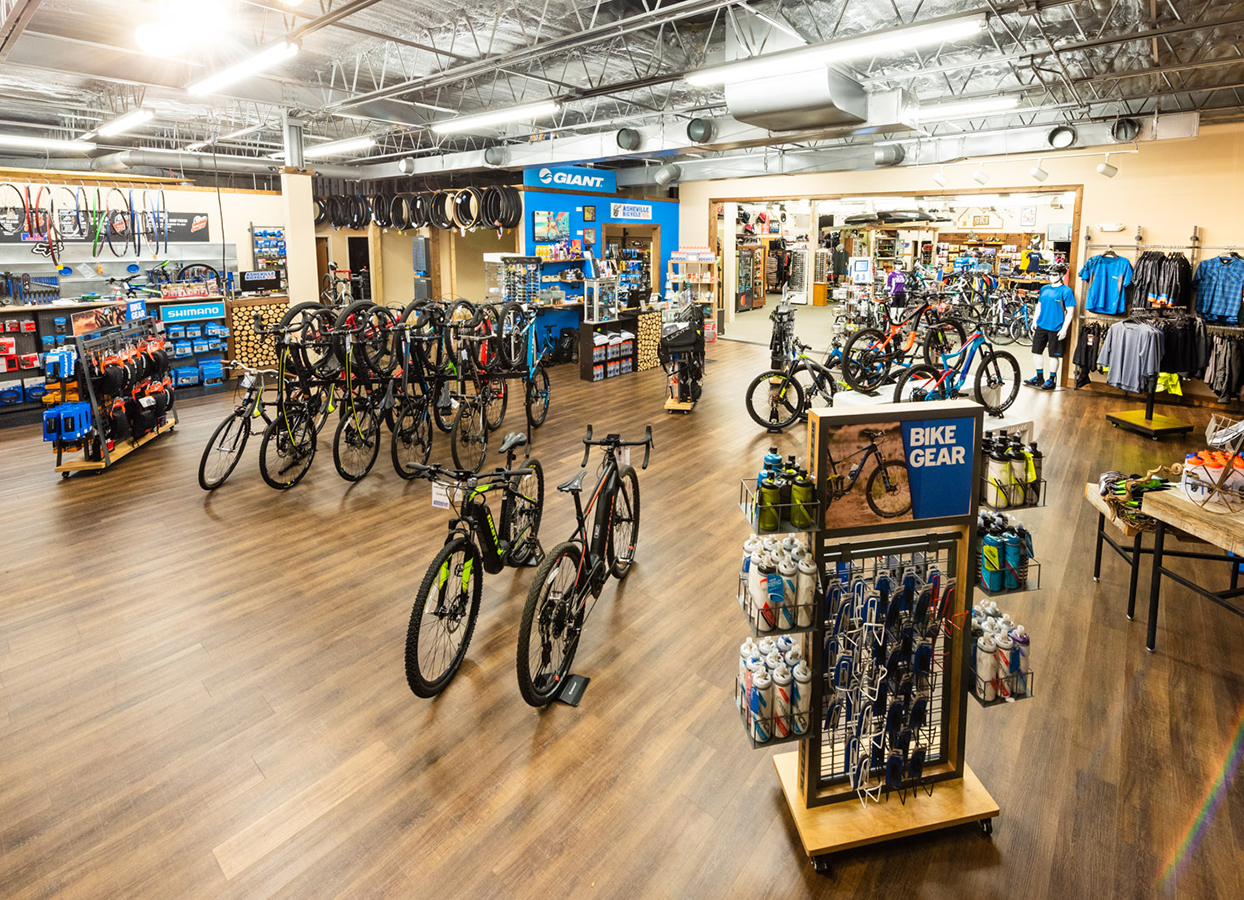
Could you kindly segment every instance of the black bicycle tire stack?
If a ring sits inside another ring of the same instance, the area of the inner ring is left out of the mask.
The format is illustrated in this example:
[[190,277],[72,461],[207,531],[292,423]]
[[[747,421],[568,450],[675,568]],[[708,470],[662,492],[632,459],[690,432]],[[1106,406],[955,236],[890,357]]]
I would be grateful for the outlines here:
[[328,192],[314,196],[315,224],[355,230],[366,229],[371,222],[382,228],[394,228],[400,231],[429,227],[440,230],[489,228],[500,231],[519,227],[522,223],[522,200],[518,190],[512,186],[502,185],[428,191],[410,191],[390,193],[362,193]]

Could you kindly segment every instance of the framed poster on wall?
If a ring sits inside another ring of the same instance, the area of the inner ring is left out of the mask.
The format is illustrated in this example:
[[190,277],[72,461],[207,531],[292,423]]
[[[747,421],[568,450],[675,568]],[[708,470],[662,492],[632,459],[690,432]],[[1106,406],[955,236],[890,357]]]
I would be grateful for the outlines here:
[[583,244],[585,248],[594,246],[596,243],[596,228],[585,228],[583,231]]
[[593,205],[585,205],[583,208],[583,218],[585,222],[596,222],[596,207]]
[[569,212],[534,211],[534,241],[539,242],[554,242],[570,239]]

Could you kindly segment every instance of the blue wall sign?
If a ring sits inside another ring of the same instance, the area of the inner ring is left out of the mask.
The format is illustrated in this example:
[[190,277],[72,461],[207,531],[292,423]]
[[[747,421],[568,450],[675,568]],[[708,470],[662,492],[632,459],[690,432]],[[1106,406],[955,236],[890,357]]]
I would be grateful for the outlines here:
[[973,480],[974,454],[977,442],[973,418],[905,422],[901,424],[914,520],[970,515],[972,509],[974,487]]
[[544,187],[556,189],[616,193],[616,174],[610,170],[571,166],[549,167],[529,168],[524,171],[524,185],[532,187]]
[[225,315],[225,305],[223,301],[205,301],[181,305],[164,305],[161,310],[161,319],[165,322],[176,322],[215,319],[223,319]]
[[145,299],[132,299],[127,301],[126,316],[126,321],[132,321],[146,317],[148,314]]

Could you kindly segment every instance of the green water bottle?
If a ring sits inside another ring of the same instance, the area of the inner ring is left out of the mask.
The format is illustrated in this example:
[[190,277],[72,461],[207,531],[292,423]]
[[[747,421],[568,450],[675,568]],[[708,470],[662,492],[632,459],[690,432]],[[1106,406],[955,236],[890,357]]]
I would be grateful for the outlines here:
[[769,533],[776,532],[780,526],[781,516],[779,505],[780,501],[780,488],[777,482],[771,477],[766,477],[761,483],[757,506],[757,530],[762,533]]
[[793,527],[803,530],[811,530],[814,526],[813,508],[814,504],[814,485],[807,473],[801,470],[792,483],[791,492],[790,522]]

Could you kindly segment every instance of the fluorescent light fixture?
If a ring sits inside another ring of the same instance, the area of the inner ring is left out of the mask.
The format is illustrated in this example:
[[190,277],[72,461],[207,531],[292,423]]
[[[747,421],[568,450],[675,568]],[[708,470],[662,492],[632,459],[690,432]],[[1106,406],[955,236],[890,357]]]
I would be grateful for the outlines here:
[[941,187],[947,187],[949,179],[944,173],[944,166],[939,169],[939,171],[933,175],[933,180]]
[[893,56],[915,48],[979,36],[986,28],[984,16],[977,15],[934,23],[898,29],[755,57],[691,73],[686,79],[689,84],[699,86],[737,83],[763,77],[810,71],[828,65],[877,56]]
[[762,12],[754,10],[749,8],[748,10],[757,18],[774,28],[806,44],[806,39],[786,22]]
[[1049,173],[1043,169],[1043,159],[1039,159],[1038,163],[1030,171],[1030,176],[1035,180],[1042,183],[1048,179]]
[[973,173],[972,177],[975,181],[983,186],[988,182],[989,176],[984,171],[982,165]]
[[285,40],[271,46],[251,57],[191,85],[187,89],[189,93],[196,95],[211,94],[237,82],[274,66],[294,56],[299,50],[299,45]]
[[467,116],[435,123],[431,126],[433,131],[444,134],[465,132],[480,129],[487,129],[494,126],[511,122],[544,117],[555,114],[561,107],[556,101],[545,101],[482,114]]
[[267,127],[266,123],[254,124],[220,136],[217,140],[220,141],[235,139],[255,133],[262,130]]
[[98,127],[97,135],[108,137],[118,135],[131,130],[151,120],[155,116],[151,110],[140,108],[123,115]]
[[1105,177],[1112,178],[1116,176],[1119,170],[1117,167],[1110,164],[1109,159],[1110,154],[1106,154],[1103,162],[1096,167],[1097,172]]
[[88,152],[96,149],[97,144],[87,141],[54,139],[6,134],[0,133],[0,146],[22,149],[43,150],[49,150],[65,152]]
[[365,136],[322,144],[304,150],[303,154],[304,158],[319,158],[337,155],[342,155],[375,147],[375,138]]
[[919,111],[920,121],[928,121],[967,117],[1015,109],[1020,104],[1020,97],[1013,96],[986,98],[947,103],[921,107]]

